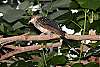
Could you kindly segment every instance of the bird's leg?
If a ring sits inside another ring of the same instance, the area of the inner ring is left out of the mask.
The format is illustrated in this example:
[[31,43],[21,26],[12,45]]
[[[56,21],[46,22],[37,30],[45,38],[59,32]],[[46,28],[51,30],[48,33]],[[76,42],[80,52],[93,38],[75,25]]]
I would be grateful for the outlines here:
[[[46,34],[51,36],[53,33],[49,32]],[[53,53],[53,48],[49,48],[51,53],[52,51]]]
[[[54,33],[48,32],[46,33],[42,33],[39,35],[50,35],[50,36]],[[52,51],[53,53],[53,48],[49,48],[51,53]]]
[[[32,44],[32,40],[28,42],[27,45],[31,45]],[[31,33],[29,32],[26,33],[22,35],[26,36],[24,35],[29,35]],[[20,45],[19,44],[19,46],[20,46]]]

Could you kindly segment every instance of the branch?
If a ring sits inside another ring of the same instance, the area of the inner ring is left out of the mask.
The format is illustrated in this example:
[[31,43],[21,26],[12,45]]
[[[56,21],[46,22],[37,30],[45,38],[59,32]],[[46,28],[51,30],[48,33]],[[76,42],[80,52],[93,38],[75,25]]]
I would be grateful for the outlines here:
[[[1,38],[0,41],[0,43],[4,43],[5,44],[15,41],[19,40],[20,41],[24,41],[37,40],[49,40],[61,38],[59,37],[61,36],[54,34],[50,35],[22,35],[9,37],[5,38]],[[50,47],[58,47],[58,43],[57,45],[50,45],[52,46],[48,45],[50,46],[44,46],[46,47],[39,45],[30,46],[24,47],[16,47],[12,49],[16,49],[15,50],[6,54],[2,56],[1,56],[0,60],[2,60],[12,56],[16,54],[28,51],[36,50],[44,47],[44,48],[47,47],[47,48]],[[78,35],[70,35],[66,34],[65,38],[67,39],[76,40],[100,40],[100,35],[80,35],[82,36]],[[10,46],[10,48],[11,48],[11,47]]]
[[[58,47],[62,45],[60,42],[56,43],[55,43],[51,45],[42,46],[44,45],[36,45],[23,47],[13,47],[15,48],[11,47],[10,48],[14,49],[14,51],[7,53],[6,54],[1,56],[0,61],[8,58],[16,54],[24,52],[36,50],[42,48],[51,48]],[[9,49],[9,46],[5,46],[8,47]]]
[[60,38],[60,36],[58,35],[52,34],[54,35],[23,35],[15,36],[4,38],[0,38],[0,44],[4,45],[5,44],[19,40],[20,41],[24,41],[37,40],[48,40]]
[[64,37],[66,37],[66,39],[77,40],[100,40],[100,35],[69,35]]
[[[49,40],[61,38],[59,37],[61,36],[54,34],[50,35],[23,35],[15,36],[4,38],[0,38],[0,44],[5,44],[19,40],[20,41],[25,41],[36,40],[40,41],[38,40]],[[66,34],[65,37],[66,39],[77,40],[100,40],[100,35],[80,35],[82,36],[78,35],[70,35]]]

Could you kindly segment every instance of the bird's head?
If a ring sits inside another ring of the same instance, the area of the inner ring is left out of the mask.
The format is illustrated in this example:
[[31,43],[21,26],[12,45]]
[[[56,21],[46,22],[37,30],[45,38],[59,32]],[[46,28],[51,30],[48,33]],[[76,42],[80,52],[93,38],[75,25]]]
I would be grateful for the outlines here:
[[32,16],[31,21],[30,19],[29,24],[32,23],[34,24],[37,20],[37,19],[41,17],[39,16]]

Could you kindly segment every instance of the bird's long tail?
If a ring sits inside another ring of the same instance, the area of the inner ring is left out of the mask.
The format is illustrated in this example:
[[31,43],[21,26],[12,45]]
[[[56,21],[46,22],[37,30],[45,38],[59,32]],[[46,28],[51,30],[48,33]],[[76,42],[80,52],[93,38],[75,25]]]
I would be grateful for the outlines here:
[[[60,38],[63,39],[62,44],[68,44],[65,46],[69,46],[67,47],[71,48],[70,45],[70,41],[69,43],[70,40],[66,38],[68,36],[67,33],[66,33],[63,31],[61,31],[60,36],[61,34]],[[65,36],[66,36],[66,37],[65,38]]]

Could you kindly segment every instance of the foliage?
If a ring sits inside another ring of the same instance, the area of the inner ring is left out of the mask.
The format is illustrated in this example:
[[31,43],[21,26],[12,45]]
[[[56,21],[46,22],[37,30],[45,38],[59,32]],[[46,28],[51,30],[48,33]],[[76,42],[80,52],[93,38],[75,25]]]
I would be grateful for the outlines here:
[[[3,0],[0,0],[0,13],[3,13],[3,16],[0,17],[0,35],[2,35],[6,36],[6,37],[10,35],[12,36],[17,35],[24,34],[29,32],[29,33],[34,35],[35,34],[39,34],[40,32],[33,26],[28,24],[28,22],[30,19],[32,15],[39,15],[48,17],[48,18],[56,21],[60,26],[61,23],[62,27],[64,24],[67,28],[74,29],[76,34],[76,32],[80,32],[83,34],[88,34],[90,29],[92,29],[96,30],[96,33],[99,34],[100,32],[100,28],[99,24],[100,20],[100,1],[98,0],[19,0],[20,3],[19,4],[17,0],[8,0],[8,2],[4,3],[3,4]],[[15,56],[16,60],[12,58],[12,59],[8,60],[11,62],[5,62],[0,64],[0,67],[9,67],[7,66],[14,67],[43,67],[53,65],[60,65],[65,66],[66,64],[70,64],[71,58],[73,61],[84,60],[84,58],[88,60],[89,57],[92,56],[100,56],[100,49],[98,45],[96,44],[99,44],[99,40],[97,43],[92,43],[88,44],[88,45],[91,50],[88,50],[90,51],[84,53],[79,53],[82,51],[72,50],[70,49],[75,48],[79,48],[81,43],[80,41],[73,41],[68,40],[68,44],[64,43],[61,49],[62,55],[58,55],[57,52],[57,48],[52,52],[50,54],[49,49],[43,49],[41,50],[28,52],[20,54]],[[92,62],[85,65],[78,63],[76,63],[70,66],[75,67],[81,67],[85,66],[86,67],[90,67],[94,66],[99,67],[98,63]],[[22,46],[28,46],[25,44],[29,42],[27,42],[17,41],[17,42],[13,44],[15,45],[19,43],[21,47]],[[31,5],[32,6],[38,5],[40,4],[42,5],[38,8],[34,8],[38,10],[35,11],[32,11]],[[35,56],[41,57],[42,58],[38,61],[32,59],[33,54]],[[37,42],[41,44],[44,43],[53,43],[53,41],[45,41],[43,42]],[[76,9],[79,11],[76,13],[72,13],[71,9]],[[84,56],[80,56],[80,54],[85,55],[83,54],[87,54]],[[72,57],[72,55],[74,55],[77,57]],[[33,43],[36,43],[36,41],[33,41]],[[70,57],[66,56],[69,55],[70,55]],[[85,15],[86,13],[86,17]]]

